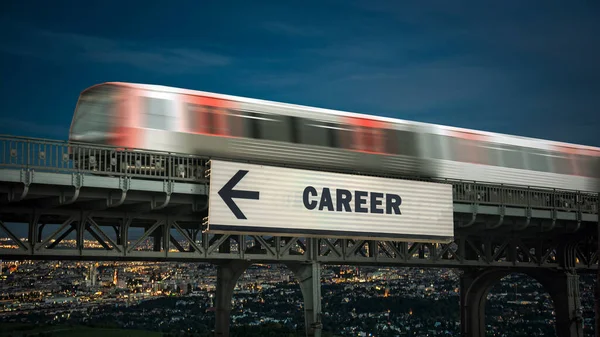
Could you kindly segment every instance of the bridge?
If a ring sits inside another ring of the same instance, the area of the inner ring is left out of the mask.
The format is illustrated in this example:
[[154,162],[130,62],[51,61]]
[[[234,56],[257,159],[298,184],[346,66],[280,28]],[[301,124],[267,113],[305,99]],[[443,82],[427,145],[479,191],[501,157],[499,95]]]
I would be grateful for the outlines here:
[[216,331],[217,336],[228,336],[231,301],[236,281],[252,263],[283,263],[293,271],[299,281],[305,302],[305,323],[307,336],[321,336],[320,266],[325,264],[406,266],[459,268],[463,271],[460,281],[461,328],[463,336],[485,336],[485,299],[492,285],[508,274],[518,272],[530,275],[542,284],[554,300],[557,336],[583,336],[578,273],[595,272],[598,268],[598,194],[517,186],[501,186],[469,181],[440,181],[452,185],[455,234],[450,243],[352,239],[291,235],[215,234],[205,225],[208,214],[210,158],[185,154],[157,152],[68,143],[59,141],[0,135],[0,231],[5,233],[9,243],[0,247],[0,256],[4,259],[38,260],[49,259],[152,261],[196,261],[217,264]]

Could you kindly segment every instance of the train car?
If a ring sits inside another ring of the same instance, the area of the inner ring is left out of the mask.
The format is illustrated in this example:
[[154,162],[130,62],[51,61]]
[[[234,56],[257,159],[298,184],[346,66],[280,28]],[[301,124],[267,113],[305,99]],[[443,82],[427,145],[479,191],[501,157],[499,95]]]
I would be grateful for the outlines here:
[[[345,172],[357,172],[395,176],[419,177],[427,179],[452,179],[488,183],[596,192],[600,190],[600,148],[444,126],[289,104],[163,86],[116,82],[109,82],[90,87],[81,93],[75,111],[69,137],[70,141],[209,156],[213,158],[235,160],[246,160],[260,163]],[[143,163],[150,168],[153,163]]]

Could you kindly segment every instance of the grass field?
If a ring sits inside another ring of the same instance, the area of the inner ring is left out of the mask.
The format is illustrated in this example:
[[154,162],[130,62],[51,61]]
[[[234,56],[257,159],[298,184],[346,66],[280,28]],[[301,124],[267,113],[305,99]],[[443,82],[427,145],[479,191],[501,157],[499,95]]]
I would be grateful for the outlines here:
[[0,337],[5,337],[9,336],[16,337],[28,336],[33,337],[41,333],[52,333],[52,336],[69,337],[138,337],[161,337],[163,333],[150,331],[136,330],[94,328],[82,326],[75,326],[71,327],[67,326],[48,326],[38,327],[22,324],[8,324],[2,323],[0,326]]

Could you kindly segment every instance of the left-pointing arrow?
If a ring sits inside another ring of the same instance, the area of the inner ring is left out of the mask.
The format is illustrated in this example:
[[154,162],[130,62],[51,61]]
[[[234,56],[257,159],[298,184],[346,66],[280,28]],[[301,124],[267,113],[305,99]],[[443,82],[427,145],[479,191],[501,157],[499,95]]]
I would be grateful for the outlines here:
[[249,171],[247,170],[238,170],[238,172],[222,187],[218,193],[219,195],[235,216],[239,219],[247,219],[244,214],[233,200],[233,198],[259,200],[259,192],[255,191],[233,190],[233,189]]

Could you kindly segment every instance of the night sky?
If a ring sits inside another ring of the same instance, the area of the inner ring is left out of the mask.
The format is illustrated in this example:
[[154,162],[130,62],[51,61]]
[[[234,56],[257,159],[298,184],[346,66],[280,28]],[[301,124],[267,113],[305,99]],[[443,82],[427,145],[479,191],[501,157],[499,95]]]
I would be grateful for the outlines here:
[[5,0],[0,7],[0,63],[2,110],[0,117],[0,133],[16,135],[66,139],[78,94],[89,85],[109,81],[125,81],[166,85],[320,107],[569,142],[600,146],[600,1],[553,2],[543,1],[280,1],[71,1]]

